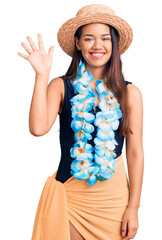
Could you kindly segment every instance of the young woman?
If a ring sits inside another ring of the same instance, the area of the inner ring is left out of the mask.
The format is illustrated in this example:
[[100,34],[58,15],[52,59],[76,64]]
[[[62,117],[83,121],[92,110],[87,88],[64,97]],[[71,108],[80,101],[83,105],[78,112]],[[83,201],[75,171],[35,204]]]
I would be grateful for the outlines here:
[[[140,90],[132,83],[124,80],[120,55],[126,51],[130,45],[133,37],[132,30],[128,23],[116,15],[112,9],[104,5],[98,4],[91,4],[80,9],[75,17],[64,23],[58,31],[58,41],[61,47],[72,59],[69,69],[65,75],[54,79],[48,84],[50,70],[52,65],[53,45],[46,54],[43,43],[42,36],[38,33],[38,50],[31,37],[27,37],[31,47],[30,49],[25,43],[21,44],[30,55],[18,54],[30,62],[36,73],[35,83],[29,118],[29,124],[30,132],[37,137],[49,132],[59,113],[60,128],[61,160],[57,171],[47,179],[41,195],[35,219],[32,240],[78,240],[82,239],[91,240],[105,240],[132,239],[136,234],[138,227],[138,207],[139,209],[143,174],[144,155],[142,142],[143,112],[142,96]],[[129,180],[127,178],[122,156],[122,150],[124,137],[126,141],[126,152]]]

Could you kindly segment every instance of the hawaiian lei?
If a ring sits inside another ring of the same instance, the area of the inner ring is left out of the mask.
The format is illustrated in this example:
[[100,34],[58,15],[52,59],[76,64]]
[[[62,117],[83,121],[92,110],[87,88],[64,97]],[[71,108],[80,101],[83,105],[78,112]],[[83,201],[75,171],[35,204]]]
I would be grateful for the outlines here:
[[[96,94],[93,89],[88,83],[93,80],[93,76],[90,72],[85,70],[85,63],[80,60],[79,64],[78,73],[77,77],[73,79],[72,85],[76,94],[70,101],[72,106],[71,110],[72,114],[71,128],[73,129],[74,133],[74,138],[76,142],[70,150],[70,155],[74,159],[71,164],[71,173],[76,179],[80,180],[84,179],[88,180],[87,185],[92,185],[96,184],[97,180],[103,181],[111,178],[117,163],[114,158],[117,156],[115,152],[115,148],[118,144],[115,139],[115,135],[114,130],[118,129],[119,125],[119,120],[122,116],[122,112],[120,108],[120,104],[115,96],[110,90],[106,90],[102,79],[96,80],[96,88],[98,95],[100,101],[98,106],[101,111],[97,112],[95,116],[92,112],[88,112],[95,106],[95,99]],[[94,138],[95,148],[87,141],[92,139],[91,133],[94,131],[94,126],[92,125],[92,121],[96,127],[97,125],[97,130],[96,137]]]

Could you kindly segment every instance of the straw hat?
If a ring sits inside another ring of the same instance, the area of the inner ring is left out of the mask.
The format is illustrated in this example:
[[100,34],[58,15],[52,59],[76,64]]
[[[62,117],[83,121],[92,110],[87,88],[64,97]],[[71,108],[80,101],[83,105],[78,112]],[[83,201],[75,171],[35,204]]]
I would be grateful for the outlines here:
[[108,24],[114,27],[118,31],[119,35],[119,48],[120,54],[122,54],[127,50],[131,43],[133,38],[133,33],[131,28],[129,24],[124,20],[116,15],[114,11],[109,7],[102,4],[91,4],[81,8],[77,13],[76,16],[70,19],[63,24],[60,28],[57,34],[58,43],[64,52],[71,56],[73,56],[75,41],[74,35],[77,29],[81,26],[91,23],[103,23]]

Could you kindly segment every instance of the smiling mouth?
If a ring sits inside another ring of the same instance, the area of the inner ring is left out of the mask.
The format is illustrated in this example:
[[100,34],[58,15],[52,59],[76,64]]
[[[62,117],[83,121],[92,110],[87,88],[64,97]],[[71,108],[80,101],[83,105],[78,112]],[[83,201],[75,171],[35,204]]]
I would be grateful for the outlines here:
[[103,52],[90,52],[90,56],[91,55],[96,58],[100,58],[104,56],[106,54]]

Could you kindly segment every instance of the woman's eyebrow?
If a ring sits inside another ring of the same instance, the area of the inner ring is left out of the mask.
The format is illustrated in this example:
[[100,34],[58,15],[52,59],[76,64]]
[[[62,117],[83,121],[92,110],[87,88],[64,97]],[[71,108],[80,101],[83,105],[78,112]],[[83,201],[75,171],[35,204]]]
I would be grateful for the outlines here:
[[[86,36],[95,36],[92,34],[87,34],[83,35],[83,37]],[[105,34],[100,35],[102,36],[106,36],[111,34],[107,33]]]

